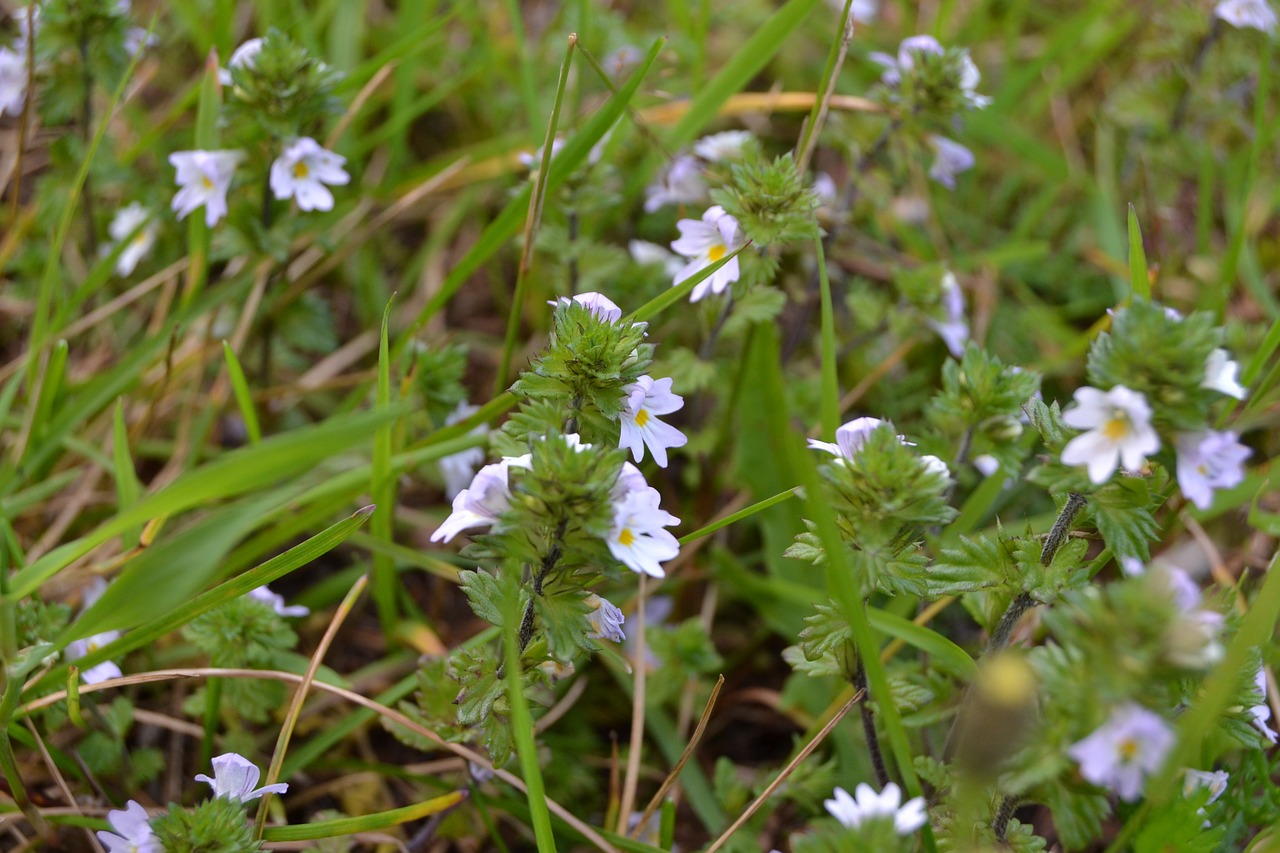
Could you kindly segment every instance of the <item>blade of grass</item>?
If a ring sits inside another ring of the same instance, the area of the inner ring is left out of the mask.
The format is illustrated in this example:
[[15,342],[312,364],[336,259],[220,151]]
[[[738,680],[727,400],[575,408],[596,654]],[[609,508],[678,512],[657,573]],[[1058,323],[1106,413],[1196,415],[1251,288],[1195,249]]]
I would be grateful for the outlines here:
[[562,62],[550,119],[544,137],[539,167],[525,222],[522,254],[518,268],[515,289],[509,314],[502,352],[495,378],[494,395],[500,394],[507,387],[512,354],[514,350],[524,306],[528,276],[531,271],[536,237],[542,215],[554,151],[554,142],[577,38],[576,34],[571,34],[568,39],[564,58]]
[[[117,506],[121,508],[129,508],[138,501],[141,490],[129,448],[128,433],[124,418],[123,401],[117,401],[113,419],[113,433],[112,446],[114,477],[117,496]],[[137,547],[141,530],[141,524],[122,532],[122,541],[126,550]]]
[[533,732],[533,723],[524,694],[521,657],[517,635],[521,617],[520,609],[517,602],[507,602],[505,608],[503,639],[508,702],[510,707],[510,726],[524,782],[538,853],[555,853],[556,847]]
[[223,340],[222,345],[229,378],[237,405],[246,429],[249,444],[256,444],[262,440],[261,428],[245,375],[239,360],[227,341]]
[[[200,87],[194,142],[194,149],[208,151],[217,150],[219,137],[217,118],[221,103],[220,64],[216,48],[211,48],[206,58],[204,77]],[[207,280],[209,257],[210,231],[202,212],[189,218],[188,229],[188,253],[189,262],[181,302],[182,307],[189,306],[200,294]]]
[[821,306],[821,413],[820,418],[824,437],[829,438],[833,437],[839,425],[840,404],[834,310],[822,239],[815,236],[814,241],[820,284]]
[[456,791],[401,808],[355,817],[313,822],[306,824],[266,827],[262,833],[262,840],[269,842],[292,842],[323,839],[389,828],[444,812],[460,804],[467,796],[467,791]]
[[1131,295],[1149,300],[1151,296],[1151,288],[1147,262],[1144,249],[1142,236],[1134,204],[1128,204],[1128,233],[1129,263]]
[[[375,512],[371,527],[373,537],[389,543],[394,541],[395,478],[391,471],[393,421],[389,419],[380,425],[374,435],[370,488],[374,501],[381,509]],[[375,553],[373,559],[374,586],[373,595],[381,627],[387,639],[393,636],[397,619],[396,590],[398,580],[392,560],[385,554]],[[380,337],[377,385],[377,411],[388,411],[390,407],[390,360],[388,331],[391,302],[387,303],[383,314]]]

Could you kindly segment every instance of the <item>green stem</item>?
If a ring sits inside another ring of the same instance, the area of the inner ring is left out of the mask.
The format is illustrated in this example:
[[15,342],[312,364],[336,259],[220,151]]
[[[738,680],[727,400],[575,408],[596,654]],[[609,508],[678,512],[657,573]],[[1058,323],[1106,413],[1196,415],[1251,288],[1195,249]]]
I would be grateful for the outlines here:
[[510,714],[510,725],[526,789],[531,820],[539,853],[552,853],[556,850],[544,786],[539,765],[532,718],[524,694],[524,681],[521,675],[521,655],[513,619],[515,607],[508,604],[508,613],[504,621],[507,626],[503,631],[505,658],[504,665],[510,676],[506,679]]

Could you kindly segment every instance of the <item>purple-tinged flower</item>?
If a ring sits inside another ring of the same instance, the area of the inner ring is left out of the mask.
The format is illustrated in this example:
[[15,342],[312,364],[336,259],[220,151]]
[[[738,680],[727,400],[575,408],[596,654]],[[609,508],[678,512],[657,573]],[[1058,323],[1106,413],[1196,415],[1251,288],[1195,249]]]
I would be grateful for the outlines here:
[[1174,731],[1160,716],[1137,704],[1130,703],[1115,707],[1106,722],[1087,737],[1068,748],[1068,755],[1079,763],[1081,775],[1091,783],[1114,790],[1121,799],[1132,802],[1140,797],[1146,777],[1160,768],[1175,739]]
[[679,519],[659,508],[660,496],[656,489],[646,488],[639,491],[628,491],[615,506],[613,526],[606,542],[613,556],[633,571],[656,577],[663,577],[665,573],[660,564],[677,556],[679,552],[679,544],[675,537],[663,528],[679,524]]
[[1244,463],[1253,452],[1238,441],[1236,432],[1207,430],[1200,432],[1180,434],[1177,438],[1177,480],[1185,496],[1201,510],[1208,509],[1212,503],[1214,490],[1234,487],[1244,480]]
[[1277,16],[1266,0],[1222,0],[1215,6],[1213,16],[1239,28],[1253,28],[1272,35],[1277,25]]
[[26,56],[25,50],[0,47],[0,115],[7,113],[16,116],[21,114],[25,102],[28,78]]
[[101,843],[107,847],[107,853],[163,853],[161,846],[154,837],[147,812],[138,802],[129,799],[124,810],[110,810],[107,814],[107,820],[114,832],[99,830],[96,834]]
[[251,590],[247,597],[267,605],[278,615],[285,617],[300,617],[307,616],[311,611],[304,605],[286,605],[282,596],[270,590],[268,586],[264,585]]
[[938,334],[955,358],[963,357],[965,346],[970,337],[969,325],[965,312],[964,295],[954,274],[948,270],[941,280],[941,302],[944,312],[944,320],[929,320],[930,327]]
[[626,400],[620,416],[620,446],[630,450],[636,462],[643,461],[645,446],[649,448],[656,463],[661,467],[666,467],[668,462],[667,449],[684,446],[689,440],[680,430],[660,420],[659,416],[674,412],[683,407],[683,398],[671,392],[672,378],[655,379],[646,375],[624,389]]
[[[809,448],[822,450],[840,458],[848,460],[853,459],[875,429],[886,421],[872,417],[860,417],[848,422],[836,429],[836,443],[825,442],[810,438],[807,443]],[[904,436],[899,436],[900,440],[904,440]]]
[[623,642],[626,638],[622,628],[625,621],[625,617],[621,610],[606,599],[592,592],[584,601],[592,610],[586,614],[586,618],[592,630],[586,635],[590,639],[605,639],[614,642]]
[[[469,485],[478,467],[484,463],[485,453],[483,447],[471,447],[440,459],[438,465],[445,482],[445,492],[450,501]],[[463,401],[445,419],[446,426],[461,422],[480,409]],[[468,435],[485,435],[489,430],[488,425],[481,423],[472,430]]]
[[1239,365],[1236,361],[1231,359],[1228,350],[1221,348],[1217,348],[1211,351],[1206,361],[1204,377],[1199,386],[1215,391],[1242,401],[1247,395],[1247,391],[1237,380]]
[[1268,700],[1267,685],[1267,677],[1265,667],[1259,666],[1255,676],[1255,683],[1262,700],[1260,704],[1251,706],[1250,712],[1254,719],[1254,724],[1271,743],[1275,744],[1277,740],[1277,733],[1266,722],[1271,719],[1272,713]]
[[650,214],[666,204],[691,204],[700,203],[706,196],[707,188],[701,163],[695,157],[686,154],[676,157],[655,183],[646,188],[646,201],[643,209]]
[[237,753],[232,752],[220,755],[212,759],[214,774],[212,778],[204,774],[197,775],[194,780],[205,782],[212,786],[214,797],[226,797],[246,803],[269,793],[285,793],[288,789],[287,783],[278,783],[256,788],[261,774],[260,770],[254,763]]
[[595,318],[605,323],[614,323],[621,319],[622,311],[612,300],[598,292],[586,292],[573,296],[572,300],[568,297],[563,297],[548,303],[554,306],[560,304],[569,304],[574,301],[587,309]]
[[720,162],[741,159],[745,146],[752,140],[753,135],[750,131],[742,130],[732,130],[709,135],[702,138],[694,144],[693,150],[696,155],[709,162]]
[[935,156],[928,173],[930,178],[950,190],[955,190],[955,175],[973,168],[976,161],[973,152],[965,146],[941,135],[931,135],[928,140],[934,151]]

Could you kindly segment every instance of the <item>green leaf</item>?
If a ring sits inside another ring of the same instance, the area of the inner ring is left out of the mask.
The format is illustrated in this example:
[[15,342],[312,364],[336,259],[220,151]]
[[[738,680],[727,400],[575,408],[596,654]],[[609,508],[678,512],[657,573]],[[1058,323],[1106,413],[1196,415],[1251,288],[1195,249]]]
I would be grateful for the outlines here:
[[871,627],[931,655],[937,664],[964,680],[971,680],[977,675],[977,667],[970,655],[952,641],[937,632],[897,615],[875,608],[868,608],[867,615]]
[[239,360],[227,341],[223,340],[222,345],[228,374],[236,401],[247,432],[249,442],[254,445],[262,439],[261,429],[246,378]]
[[355,817],[316,822],[300,825],[267,827],[263,832],[263,839],[270,842],[292,842],[335,837],[379,830],[438,814],[459,805],[467,796],[467,791],[454,791],[406,807]]
[[1110,550],[1116,554],[1139,557],[1145,562],[1149,559],[1149,543],[1159,537],[1159,527],[1152,514],[1150,507],[1154,503],[1145,478],[1118,477],[1089,496],[1086,509]]
[[1134,206],[1129,203],[1128,210],[1128,232],[1130,283],[1132,295],[1146,299],[1150,299],[1150,280],[1141,231]]
[[[127,428],[124,419],[122,401],[117,401],[113,419],[113,434],[112,449],[117,498],[117,505],[122,509],[130,507],[137,502],[141,489],[129,449]],[[141,526],[137,526],[124,532],[122,538],[125,548],[129,550],[138,544]]]

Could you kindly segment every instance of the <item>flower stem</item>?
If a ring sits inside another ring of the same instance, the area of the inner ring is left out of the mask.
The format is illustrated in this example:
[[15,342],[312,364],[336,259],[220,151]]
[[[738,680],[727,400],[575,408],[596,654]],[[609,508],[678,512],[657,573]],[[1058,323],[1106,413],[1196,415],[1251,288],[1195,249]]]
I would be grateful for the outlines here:
[[[89,63],[89,45],[87,33],[82,32],[78,44],[80,58],[83,90],[82,94],[80,127],[81,138],[87,150],[92,137],[93,107],[92,103],[93,79]],[[95,257],[97,251],[92,186],[92,170],[86,170],[82,192],[82,211],[85,222],[86,242],[89,257]]]
[[1008,825],[1021,799],[1015,795],[1007,795],[1001,800],[991,827],[998,842],[1004,843],[1007,837]]
[[878,787],[883,789],[890,781],[881,746],[875,728],[874,717],[868,701],[866,672],[861,655],[859,655],[855,674],[852,682],[855,693],[862,692],[862,700],[858,704],[864,733]]

